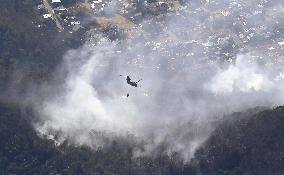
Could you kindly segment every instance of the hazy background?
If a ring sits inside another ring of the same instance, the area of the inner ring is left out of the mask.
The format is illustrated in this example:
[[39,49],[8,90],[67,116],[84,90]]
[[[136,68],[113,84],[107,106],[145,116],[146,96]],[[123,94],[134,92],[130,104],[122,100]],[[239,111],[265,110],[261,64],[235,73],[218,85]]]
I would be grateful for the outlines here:
[[[190,2],[176,13],[171,13],[162,17],[147,18],[121,41],[110,41],[98,33],[92,33],[88,42],[80,48],[67,52],[54,75],[54,81],[45,84],[34,86],[27,101],[31,101],[41,117],[35,124],[36,129],[44,135],[49,135],[60,142],[67,139],[77,144],[87,144],[95,149],[106,144],[110,140],[121,138],[142,144],[144,149],[137,148],[136,155],[153,155],[161,153],[169,154],[178,152],[187,160],[193,156],[196,149],[210,134],[215,125],[228,114],[257,106],[274,106],[283,104],[283,83],[284,73],[282,61],[283,57],[283,32],[281,28],[284,24],[283,17],[284,8],[280,1],[231,1],[210,1]],[[129,86],[124,78],[128,74],[134,82],[142,78],[137,88]],[[130,96],[126,97],[127,92]]]

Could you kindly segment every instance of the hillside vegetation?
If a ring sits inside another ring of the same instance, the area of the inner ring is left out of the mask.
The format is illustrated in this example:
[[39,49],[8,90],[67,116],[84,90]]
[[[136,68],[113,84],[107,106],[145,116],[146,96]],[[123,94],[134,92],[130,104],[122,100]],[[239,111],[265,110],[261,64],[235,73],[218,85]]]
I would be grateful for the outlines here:
[[0,86],[2,89],[8,86],[8,80],[14,78],[15,74],[21,74],[23,81],[41,81],[48,78],[55,67],[60,61],[64,53],[69,49],[78,47],[82,42],[80,36],[71,36],[63,32],[59,33],[55,25],[50,20],[44,27],[38,27],[39,18],[41,17],[37,9],[38,1],[30,0],[0,0],[1,5],[0,8],[0,78],[1,82]]

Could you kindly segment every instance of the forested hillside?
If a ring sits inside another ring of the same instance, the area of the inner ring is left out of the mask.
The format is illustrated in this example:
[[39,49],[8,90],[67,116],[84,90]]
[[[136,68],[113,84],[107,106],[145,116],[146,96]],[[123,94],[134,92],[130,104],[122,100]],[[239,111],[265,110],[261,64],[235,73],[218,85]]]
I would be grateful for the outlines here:
[[279,107],[272,110],[266,110],[258,112],[253,111],[241,113],[235,113],[233,116],[233,120],[223,122],[214,132],[206,142],[203,148],[200,149],[196,154],[196,159],[198,160],[200,169],[203,174],[236,174],[256,174],[260,175],[271,174],[281,174],[284,170],[283,164],[284,162],[284,151],[283,153],[284,145],[284,107]]
[[66,143],[59,147],[55,146],[54,142],[51,140],[40,138],[36,133],[27,118],[31,117],[32,113],[27,111],[25,112],[20,109],[17,105],[0,103],[0,148],[0,174],[15,174],[19,175],[28,174],[96,174],[106,174],[111,175],[118,174],[122,175],[127,174],[139,174],[143,175],[154,174],[166,174],[171,175],[178,174],[182,174],[183,170],[182,163],[173,157],[162,156],[155,158],[134,158],[132,152],[132,147],[118,142],[114,142],[107,148],[95,151],[92,151],[90,148],[82,146],[73,146]]
[[46,138],[40,138],[33,129],[28,119],[34,114],[30,111],[23,111],[17,105],[0,103],[0,166],[0,174],[15,174],[19,175],[26,174],[76,174],[123,175],[127,174],[136,175],[160,174],[169,175],[183,175],[206,174],[210,175],[229,174],[280,174],[284,171],[283,166],[284,126],[283,128],[284,113],[283,106],[272,110],[267,110],[253,109],[247,112],[234,114],[234,121],[225,121],[217,128],[206,142],[203,147],[198,150],[194,159],[184,164],[177,155],[168,156],[162,155],[155,157],[133,157],[133,147],[115,141],[108,147],[94,151],[87,147],[70,145],[67,141],[58,148],[53,141]]
[[68,35],[69,33],[59,32],[55,25],[51,20],[43,27],[38,27],[39,18],[41,17],[38,13],[37,6],[40,1],[28,0],[10,0],[12,1],[1,0],[0,13],[0,67],[1,89],[7,87],[9,80],[16,74],[20,74],[24,79],[21,81],[41,81],[48,78],[51,74],[50,74],[55,67],[61,60],[63,54],[69,49],[78,47],[82,42],[80,36]]

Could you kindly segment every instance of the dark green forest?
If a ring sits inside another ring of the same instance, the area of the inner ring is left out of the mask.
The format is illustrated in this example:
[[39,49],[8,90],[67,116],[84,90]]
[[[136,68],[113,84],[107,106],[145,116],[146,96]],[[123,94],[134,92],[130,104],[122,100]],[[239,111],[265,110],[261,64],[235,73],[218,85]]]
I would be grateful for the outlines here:
[[237,113],[233,114],[233,120],[226,120],[220,124],[203,146],[196,153],[195,158],[185,164],[175,155],[170,156],[162,155],[155,157],[141,157],[137,158],[133,157],[133,147],[114,141],[107,147],[94,151],[85,146],[76,146],[68,143],[67,141],[58,147],[50,140],[39,137],[33,128],[29,119],[34,118],[32,111],[22,109],[18,106],[14,104],[0,103],[0,174],[15,174],[19,175],[28,174],[68,174],[123,175],[127,174],[136,175],[161,174],[166,175],[195,175],[199,174],[218,175],[222,174],[226,175],[251,174],[281,174],[284,170],[284,155],[283,151],[284,145],[284,108],[280,107],[273,109],[267,109],[257,108],[241,113]]
[[0,174],[15,174],[19,175],[28,174],[110,174],[169,174],[182,174],[183,170],[181,163],[172,158],[164,156],[153,159],[151,158],[138,158],[134,159],[132,155],[132,147],[123,146],[117,142],[113,142],[109,148],[96,151],[93,151],[87,147],[78,147],[70,145],[66,143],[61,145],[60,147],[56,147],[52,141],[41,138],[36,134],[27,118],[30,118],[32,114],[28,111],[24,112],[17,106],[12,104],[5,104],[1,103],[0,106],[0,139]]
[[15,74],[20,73],[23,81],[31,81],[35,82],[39,81],[43,81],[49,78],[56,65],[60,62],[63,54],[69,49],[78,47],[82,44],[80,38],[80,33],[76,34],[79,36],[72,37],[66,32],[59,32],[52,21],[46,21],[44,26],[39,28],[37,26],[40,20],[41,15],[38,14],[37,6],[40,1],[36,0],[13,0],[9,1],[5,0],[0,0],[1,5],[0,8],[0,72],[1,88],[7,88],[8,82]]

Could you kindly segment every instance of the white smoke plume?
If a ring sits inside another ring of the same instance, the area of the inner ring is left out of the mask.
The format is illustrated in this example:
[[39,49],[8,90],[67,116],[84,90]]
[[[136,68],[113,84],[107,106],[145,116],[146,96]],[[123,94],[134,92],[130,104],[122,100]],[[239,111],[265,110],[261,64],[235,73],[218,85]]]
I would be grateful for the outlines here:
[[[164,146],[163,153],[170,154],[174,152],[180,153],[187,160],[194,156],[194,152],[210,134],[216,122],[222,119],[224,115],[257,106],[271,106],[283,104],[283,70],[281,62],[283,58],[283,46],[276,43],[283,41],[283,36],[272,33],[274,29],[270,18],[271,10],[275,7],[283,9],[283,5],[279,7],[279,1],[270,2],[262,1],[257,4],[252,1],[232,1],[225,1],[190,3],[175,14],[171,14],[161,21],[156,18],[146,20],[129,34],[125,40],[112,42],[99,35],[93,35],[98,42],[88,43],[79,49],[70,50],[65,56],[57,74],[63,82],[59,87],[50,87],[49,94],[44,95],[43,102],[37,105],[42,118],[41,122],[36,124],[37,130],[45,134],[59,132],[59,140],[69,139],[78,144],[86,144],[94,148],[104,145],[106,139],[132,136],[140,142],[144,142],[144,150],[138,150],[136,155],[145,154],[153,155],[159,151],[160,147]],[[137,88],[129,86],[124,79],[128,74],[134,82],[142,78]],[[275,26],[279,25],[283,15],[272,21],[279,21]],[[259,20],[265,25],[259,26]]]

